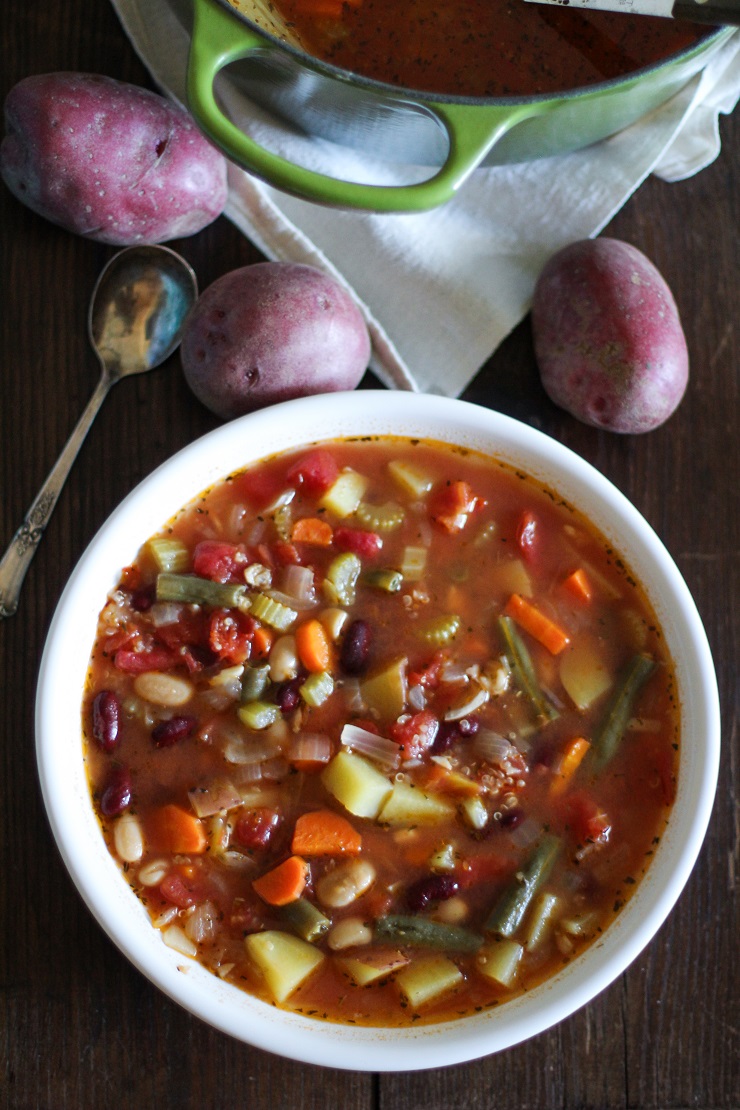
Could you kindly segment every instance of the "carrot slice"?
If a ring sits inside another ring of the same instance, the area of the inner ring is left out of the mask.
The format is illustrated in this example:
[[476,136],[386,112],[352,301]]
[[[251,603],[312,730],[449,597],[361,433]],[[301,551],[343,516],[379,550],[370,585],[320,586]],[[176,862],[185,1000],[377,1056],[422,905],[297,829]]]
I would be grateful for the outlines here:
[[557,765],[550,787],[550,794],[554,796],[562,794],[574,775],[591,745],[585,738],[578,737],[568,743]]
[[156,850],[181,855],[201,854],[206,851],[207,839],[200,819],[177,804],[167,804],[154,811],[149,817],[147,823],[147,831]]
[[296,649],[300,660],[310,673],[320,673],[330,669],[331,659],[331,648],[325,628],[318,619],[312,618],[299,625],[295,632]]
[[311,856],[322,855],[355,854],[360,852],[362,844],[361,834],[342,816],[329,810],[319,810],[302,814],[295,823],[291,848],[294,853]]
[[553,654],[559,654],[570,642],[570,638],[563,629],[533,605],[518,594],[512,594],[504,609],[504,613],[512,619]]
[[291,536],[292,542],[303,542],[320,546],[330,546],[333,538],[333,530],[330,524],[326,521],[316,517],[308,517],[297,520],[293,526]]
[[588,602],[592,599],[593,593],[591,584],[584,570],[581,567],[571,574],[564,580],[563,585],[576,599],[584,602]]
[[292,855],[282,863],[253,881],[252,886],[256,893],[266,902],[272,905],[281,906],[286,905],[298,899],[305,888],[309,874],[309,866],[305,860],[296,855]]
[[268,629],[263,626],[259,626],[254,632],[252,638],[252,645],[251,658],[254,660],[262,660],[266,658],[272,645],[273,639],[272,633]]

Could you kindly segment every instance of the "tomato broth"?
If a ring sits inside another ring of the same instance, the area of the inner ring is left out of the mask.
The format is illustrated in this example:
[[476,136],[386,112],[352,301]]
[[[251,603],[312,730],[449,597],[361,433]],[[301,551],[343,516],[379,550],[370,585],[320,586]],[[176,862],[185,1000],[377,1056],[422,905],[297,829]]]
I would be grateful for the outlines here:
[[505,1002],[562,969],[607,929],[646,873],[674,800],[679,738],[673,671],[657,622],[640,586],[607,540],[555,492],[507,465],[463,449],[415,440],[372,438],[313,445],[235,473],[193,501],[141,548],[102,610],[83,707],[84,749],[92,795],[108,847],[166,943],[230,982],[272,1003],[331,1021],[388,1026],[448,1020]]
[[426,0],[408,0],[400,5],[390,0],[278,0],[277,7],[307,53],[357,74],[402,87],[443,94],[477,97],[523,96],[561,92],[619,78],[660,61],[696,43],[707,32],[690,23],[660,18],[549,7],[518,0],[461,0],[429,6]]

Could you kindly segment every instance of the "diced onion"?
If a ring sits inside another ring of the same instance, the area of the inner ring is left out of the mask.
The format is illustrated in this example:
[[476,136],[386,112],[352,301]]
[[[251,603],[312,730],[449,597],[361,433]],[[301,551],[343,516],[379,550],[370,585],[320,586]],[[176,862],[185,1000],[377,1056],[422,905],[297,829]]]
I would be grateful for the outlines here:
[[218,922],[218,910],[212,902],[207,901],[195,907],[185,923],[184,932],[189,939],[196,944],[213,938],[217,930]]
[[175,602],[168,602],[165,601],[153,603],[149,611],[149,616],[152,623],[155,627],[162,627],[174,624],[180,620],[182,613],[182,605]]
[[509,740],[490,729],[481,728],[474,739],[474,747],[477,754],[483,759],[507,772],[512,769],[511,764],[518,770],[521,766],[521,756],[518,750]]
[[188,796],[192,807],[197,816],[201,818],[212,816],[217,813],[234,808],[241,805],[241,796],[232,783],[227,780],[213,780],[205,785],[194,788],[188,791]]
[[227,734],[223,746],[223,754],[228,763],[240,765],[259,764],[275,756],[279,749],[275,740],[268,732],[257,732],[251,734],[247,737],[234,733]]
[[531,817],[527,817],[522,823],[512,830],[511,834],[511,838],[516,847],[523,850],[533,844],[535,840],[539,837],[542,827],[540,822]]
[[416,685],[409,688],[408,695],[408,703],[410,707],[416,711],[420,711],[424,709],[426,705],[426,697],[424,689],[421,685]]
[[316,733],[301,733],[295,739],[291,748],[290,757],[292,761],[302,761],[318,763],[327,763],[331,757],[332,747],[330,738],[324,734]]
[[308,605],[315,603],[314,586],[314,572],[310,567],[296,564],[290,564],[283,569],[280,583],[281,591],[290,598],[293,607],[297,607],[297,603]]
[[400,749],[399,745],[388,739],[356,725],[346,724],[343,728],[340,739],[343,746],[350,748],[357,753],[363,755],[372,760],[384,769],[391,770],[399,766],[400,760]]

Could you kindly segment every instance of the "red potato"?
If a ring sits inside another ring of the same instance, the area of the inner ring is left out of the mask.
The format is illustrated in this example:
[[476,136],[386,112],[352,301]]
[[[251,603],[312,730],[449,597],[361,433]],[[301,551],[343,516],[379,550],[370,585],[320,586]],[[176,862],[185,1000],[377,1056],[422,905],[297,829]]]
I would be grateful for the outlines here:
[[688,382],[689,360],[685,338],[672,292],[654,265],[637,248],[616,239],[599,238],[572,243],[551,258],[540,273],[533,296],[532,322],[535,351],[543,386],[553,402],[589,425],[619,433],[642,433],[658,427],[675,411],[683,396]]
[[285,262],[262,262],[240,268],[221,277],[205,290],[185,321],[180,356],[186,380],[200,402],[226,420],[270,404],[302,396],[356,388],[366,369],[370,355],[370,339],[362,314],[350,295],[332,278],[312,266]]
[[227,198],[226,160],[202,135],[185,111],[153,92],[103,76],[62,72],[27,77],[12,88],[5,101],[6,134],[0,147],[0,175],[13,194],[35,212],[70,231],[94,240],[118,245],[157,242],[193,235],[212,222],[222,211]]

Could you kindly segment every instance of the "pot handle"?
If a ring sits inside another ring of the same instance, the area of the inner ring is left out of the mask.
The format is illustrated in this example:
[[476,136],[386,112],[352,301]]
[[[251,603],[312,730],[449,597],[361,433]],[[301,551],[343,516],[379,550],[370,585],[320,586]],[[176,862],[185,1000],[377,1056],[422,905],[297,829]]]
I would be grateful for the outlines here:
[[435,104],[433,114],[446,130],[449,140],[448,156],[440,170],[422,182],[396,186],[373,185],[344,181],[300,166],[266,149],[242,131],[221,111],[214,94],[215,79],[225,67],[254,53],[274,49],[264,37],[244,26],[235,26],[234,16],[221,4],[212,0],[194,0],[194,16],[187,77],[187,92],[189,108],[201,128],[232,161],[277,188],[304,199],[334,206],[382,212],[416,212],[434,208],[448,201],[501,137],[516,124],[541,112],[539,104],[487,109],[460,104]]

